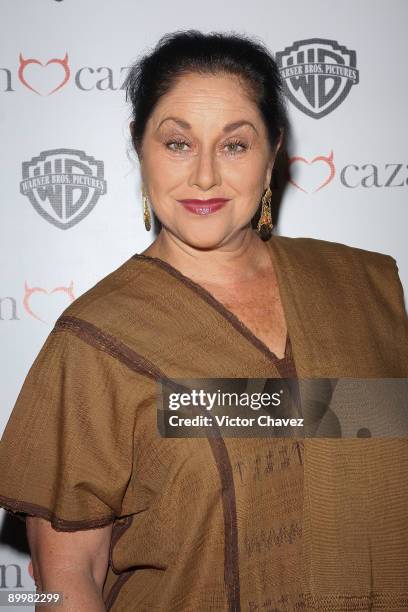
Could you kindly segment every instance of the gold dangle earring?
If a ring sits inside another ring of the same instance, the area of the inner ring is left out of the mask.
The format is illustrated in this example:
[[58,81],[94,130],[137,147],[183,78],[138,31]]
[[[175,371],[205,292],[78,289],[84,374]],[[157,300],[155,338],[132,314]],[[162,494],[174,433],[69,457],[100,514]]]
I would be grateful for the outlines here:
[[266,240],[270,238],[273,226],[272,220],[271,209],[271,201],[272,193],[269,186],[262,197],[262,206],[261,213],[257,227],[257,231],[261,238]]
[[142,187],[143,211],[144,222],[146,230],[150,232],[151,226],[151,218],[150,209],[149,209],[147,196],[143,185]]

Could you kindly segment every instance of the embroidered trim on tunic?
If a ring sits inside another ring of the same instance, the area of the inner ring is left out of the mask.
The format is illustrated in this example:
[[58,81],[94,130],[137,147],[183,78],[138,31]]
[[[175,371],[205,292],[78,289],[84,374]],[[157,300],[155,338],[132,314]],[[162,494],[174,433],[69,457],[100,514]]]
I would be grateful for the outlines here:
[[131,576],[135,570],[131,570],[121,573],[114,568],[112,557],[114,548],[118,541],[129,527],[130,527],[133,521],[133,515],[131,515],[126,517],[123,523],[113,527],[109,553],[109,563],[114,573],[119,575],[119,577],[112,586],[104,602],[106,607],[106,610],[109,611],[117,597],[122,586]]
[[0,504],[9,511],[14,513],[18,519],[25,522],[25,516],[21,516],[21,513],[26,513],[33,516],[38,516],[48,520],[61,529],[65,531],[74,531],[84,529],[102,527],[107,525],[115,520],[116,516],[115,514],[95,519],[87,520],[65,520],[58,517],[48,509],[42,506],[28,502],[17,500],[2,496],[0,496]]

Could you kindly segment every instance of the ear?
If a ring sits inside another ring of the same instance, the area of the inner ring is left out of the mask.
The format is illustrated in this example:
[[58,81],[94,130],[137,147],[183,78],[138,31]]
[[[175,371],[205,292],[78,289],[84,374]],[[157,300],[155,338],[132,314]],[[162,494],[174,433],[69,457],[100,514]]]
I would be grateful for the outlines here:
[[268,187],[270,187],[273,169],[274,167],[277,151],[279,149],[275,148],[272,152],[269,159],[266,170],[265,183],[264,187],[265,191]]
[[280,131],[280,135],[278,140],[271,154],[270,159],[267,166],[266,179],[265,190],[270,186],[272,175],[273,170],[277,155],[283,143],[284,135],[283,129],[281,127]]
[[279,149],[282,147],[285,135],[285,132],[283,128],[280,128],[279,130],[280,134],[277,145],[276,149],[276,153],[278,153]]
[[131,141],[133,146],[133,148],[136,153],[139,160],[140,163],[141,161],[141,151],[139,151],[139,148],[135,145],[134,138],[134,127],[135,123],[132,119],[129,124],[129,129],[131,137]]

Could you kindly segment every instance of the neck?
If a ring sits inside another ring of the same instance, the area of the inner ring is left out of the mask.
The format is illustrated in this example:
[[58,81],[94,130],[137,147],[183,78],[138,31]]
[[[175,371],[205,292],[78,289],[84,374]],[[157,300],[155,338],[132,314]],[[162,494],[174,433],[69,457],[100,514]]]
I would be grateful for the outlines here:
[[268,245],[261,240],[253,228],[246,229],[233,240],[224,245],[211,249],[200,249],[187,244],[168,232],[163,228],[155,241],[142,253],[166,261],[187,276],[200,283],[211,283],[223,285],[249,281],[258,277],[262,274],[269,273],[271,269],[271,262]]

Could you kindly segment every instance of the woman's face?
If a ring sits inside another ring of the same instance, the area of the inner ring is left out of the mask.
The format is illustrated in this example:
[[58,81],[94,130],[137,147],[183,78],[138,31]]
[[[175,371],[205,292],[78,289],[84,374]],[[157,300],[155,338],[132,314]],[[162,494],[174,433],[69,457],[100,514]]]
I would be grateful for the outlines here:
[[[276,151],[272,151],[267,136],[266,127],[255,103],[251,101],[235,75],[204,75],[192,73],[180,78],[171,90],[160,99],[147,123],[143,139],[140,159],[142,178],[149,200],[165,231],[171,233],[173,238],[193,247],[206,249],[220,247],[237,238],[242,232],[250,230],[250,222],[256,211],[263,193],[269,185]],[[205,200],[221,198],[229,200],[217,208],[212,208]],[[182,204],[180,200],[204,200],[197,205]]]

